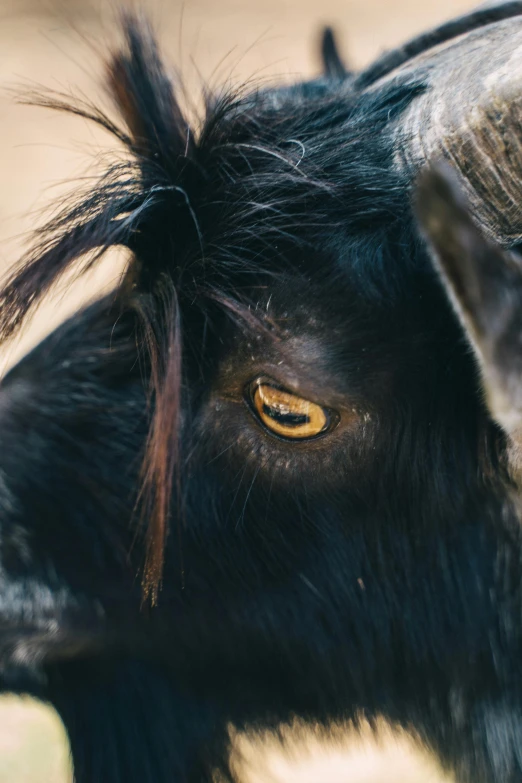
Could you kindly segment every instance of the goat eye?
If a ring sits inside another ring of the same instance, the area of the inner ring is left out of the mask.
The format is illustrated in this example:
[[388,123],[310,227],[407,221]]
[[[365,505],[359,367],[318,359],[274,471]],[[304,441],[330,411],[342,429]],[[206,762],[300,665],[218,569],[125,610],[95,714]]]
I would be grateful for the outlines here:
[[338,422],[338,415],[328,409],[285,390],[268,381],[258,379],[249,386],[249,402],[254,414],[267,430],[279,437],[287,439],[302,440],[314,438],[326,433]]

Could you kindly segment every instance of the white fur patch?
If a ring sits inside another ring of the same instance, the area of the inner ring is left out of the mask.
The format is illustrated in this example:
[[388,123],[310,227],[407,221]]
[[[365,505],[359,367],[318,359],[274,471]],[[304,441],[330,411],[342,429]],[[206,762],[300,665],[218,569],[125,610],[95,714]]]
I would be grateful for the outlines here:
[[336,726],[329,731],[304,725],[297,722],[289,728],[283,730],[281,738],[268,733],[255,737],[243,734],[233,734],[232,767],[241,783],[450,783],[451,779],[444,775],[437,763],[420,744],[405,732],[393,729],[383,721],[379,721],[375,731],[364,721],[356,729],[352,726]]

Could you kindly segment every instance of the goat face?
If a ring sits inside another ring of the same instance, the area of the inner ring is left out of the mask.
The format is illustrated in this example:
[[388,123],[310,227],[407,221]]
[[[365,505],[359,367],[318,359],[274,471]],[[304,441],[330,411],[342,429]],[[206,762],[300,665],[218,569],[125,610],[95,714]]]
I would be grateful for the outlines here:
[[[467,780],[519,779],[521,767],[516,751],[520,625],[520,538],[513,489],[518,427],[505,422],[490,392],[491,414],[483,402],[479,374],[464,334],[468,333],[485,368],[493,367],[499,329],[484,341],[483,315],[498,315],[476,291],[483,268],[472,260],[494,252],[505,270],[506,256],[474,226],[446,173],[425,175],[416,209],[432,253],[421,239],[410,204],[411,172],[396,165],[397,124],[426,88],[422,82],[399,78],[375,90],[357,91],[350,79],[336,79],[213,101],[196,136],[181,113],[148,32],[128,21],[126,46],[109,67],[109,81],[125,127],[82,105],[72,109],[101,123],[125,145],[126,154],[85,198],[67,209],[44,230],[41,243],[3,289],[0,325],[6,337],[16,328],[37,298],[77,257],[120,243],[133,253],[119,290],[67,321],[8,374],[1,388],[1,656],[4,687],[37,693],[58,707],[69,733],[78,781],[201,781],[226,759],[226,726],[274,726],[296,714],[316,722],[379,714],[416,731]],[[469,250],[471,273],[459,278],[461,249]],[[489,735],[504,720],[502,755]],[[502,368],[512,367],[513,339],[503,354]],[[500,394],[505,376],[500,368],[490,386]]]

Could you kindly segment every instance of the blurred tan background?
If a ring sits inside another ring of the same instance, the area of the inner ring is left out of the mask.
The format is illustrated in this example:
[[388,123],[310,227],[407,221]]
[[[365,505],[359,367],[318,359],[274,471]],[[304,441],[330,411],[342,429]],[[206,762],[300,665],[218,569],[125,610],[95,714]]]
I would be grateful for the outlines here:
[[[0,0],[0,249],[0,273],[19,256],[29,231],[37,225],[41,207],[70,188],[70,182],[92,172],[108,140],[81,120],[16,104],[12,89],[38,84],[61,90],[73,89],[95,98],[100,94],[97,80],[100,69],[95,52],[104,53],[114,36],[112,0]],[[365,64],[382,51],[431,26],[474,7],[478,3],[467,0],[149,0],[143,4],[149,10],[170,60],[194,91],[203,79],[211,82],[288,79],[314,74],[318,66],[317,45],[320,27],[327,22],[336,28],[345,56],[355,67]],[[312,737],[295,737],[284,752],[268,740],[253,745],[239,741],[245,780],[257,783],[444,783],[435,765],[408,738],[383,731],[377,743],[370,736],[338,738],[327,746]],[[25,699],[0,698],[0,783],[67,783],[71,780],[65,739],[59,722],[50,710]],[[88,281],[43,306],[21,339],[1,356],[5,367],[84,300],[94,296],[119,275],[119,259],[112,257]]]

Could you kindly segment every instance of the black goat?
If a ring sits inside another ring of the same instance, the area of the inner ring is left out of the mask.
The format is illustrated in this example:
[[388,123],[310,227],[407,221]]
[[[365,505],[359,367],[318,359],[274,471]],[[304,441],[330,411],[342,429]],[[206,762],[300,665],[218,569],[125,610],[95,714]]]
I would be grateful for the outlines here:
[[[38,300],[77,258],[86,269],[110,246],[123,245],[132,253],[120,288],[62,325],[8,374],[0,389],[0,681],[4,690],[32,693],[56,706],[69,735],[77,783],[204,783],[218,768],[230,780],[228,728],[276,728],[295,717],[319,723],[380,717],[414,732],[463,782],[522,781],[522,541],[519,504],[521,397],[522,266],[511,250],[522,238],[519,209],[522,162],[519,100],[501,80],[489,105],[483,83],[493,67],[505,74],[521,36],[520,18],[522,2],[477,12],[411,43],[359,75],[346,72],[329,35],[325,40],[326,77],[292,87],[210,97],[198,131],[187,123],[145,24],[127,18],[124,48],[107,65],[108,82],[122,125],[83,102],[68,106],[61,96],[42,97],[41,103],[87,116],[115,135],[125,151],[93,189],[54,219],[0,294],[0,332],[7,340]],[[423,156],[445,156],[459,173],[425,166]],[[460,122],[474,104],[473,124]]]

